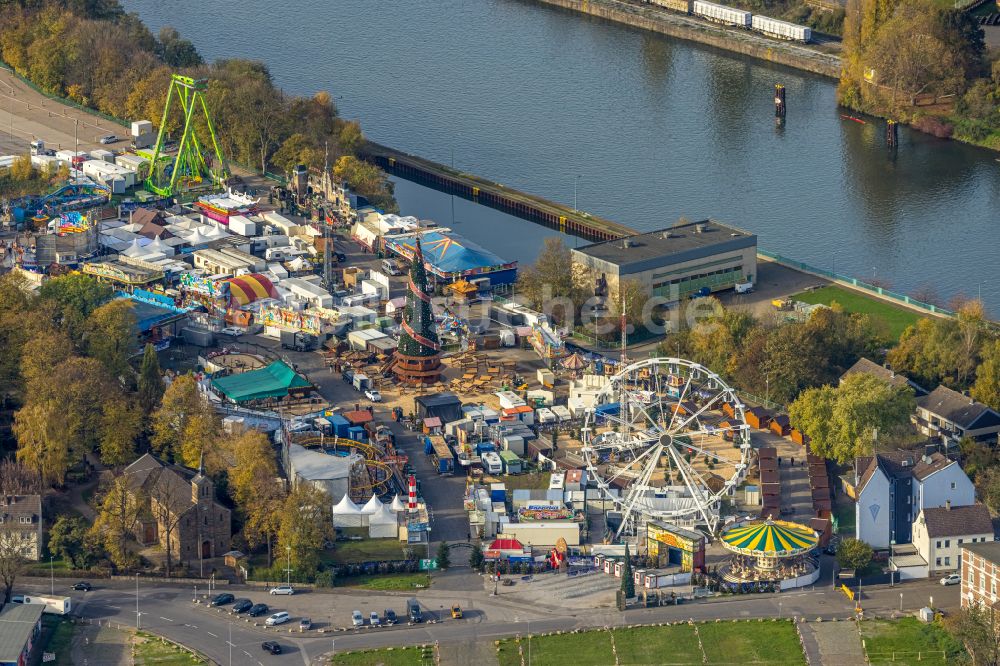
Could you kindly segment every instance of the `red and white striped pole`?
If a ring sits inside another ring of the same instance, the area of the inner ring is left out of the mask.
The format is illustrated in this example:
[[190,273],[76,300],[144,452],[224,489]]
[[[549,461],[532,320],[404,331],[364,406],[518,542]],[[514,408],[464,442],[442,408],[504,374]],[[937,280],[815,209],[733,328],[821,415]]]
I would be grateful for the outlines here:
[[409,511],[414,511],[417,509],[416,492],[416,480],[415,475],[410,474],[408,478],[408,502],[407,507]]

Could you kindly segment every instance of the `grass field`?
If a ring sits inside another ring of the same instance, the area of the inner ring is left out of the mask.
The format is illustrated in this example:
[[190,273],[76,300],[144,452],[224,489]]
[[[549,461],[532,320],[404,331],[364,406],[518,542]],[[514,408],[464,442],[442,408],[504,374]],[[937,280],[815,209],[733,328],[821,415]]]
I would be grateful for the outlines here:
[[74,625],[70,622],[58,617],[50,615],[43,615],[42,621],[43,625],[43,631],[50,632],[44,651],[54,653],[56,657],[55,666],[71,666],[73,662],[70,649],[74,633]]
[[[618,628],[611,631],[598,630],[572,634],[531,637],[531,663],[543,666],[571,663],[575,666],[599,666],[615,663],[615,654],[611,651],[613,638],[619,664],[636,666],[642,664],[677,665],[699,663],[718,664],[763,664],[779,666],[798,666],[806,663],[795,627],[790,621],[727,622],[661,627],[638,627]],[[500,666],[520,666],[521,660],[515,639],[501,640],[499,654]],[[527,655],[528,639],[522,636],[520,646]]]
[[340,578],[336,579],[335,583],[337,587],[345,587],[384,591],[392,590],[403,591],[413,590],[420,586],[424,588],[429,587],[431,583],[431,577],[425,573],[401,573],[370,576],[360,576]]
[[405,648],[385,649],[360,651],[334,655],[330,662],[331,666],[421,666],[434,664],[433,648],[426,648],[409,647]]
[[845,311],[871,315],[872,320],[885,325],[886,333],[893,341],[897,340],[906,327],[915,323],[922,317],[918,313],[873,297],[869,297],[856,291],[835,286],[829,286],[793,295],[791,299],[807,303],[829,305],[836,301]]
[[923,624],[915,618],[910,617],[895,621],[870,621],[862,623],[862,633],[870,663],[875,664],[889,663],[905,665],[910,664],[932,665],[949,663],[963,655],[963,648],[939,624]]
[[194,666],[207,663],[206,662],[171,644],[162,641],[156,637],[139,632],[134,639],[134,665],[139,666]]
[[845,495],[838,496],[838,504],[833,508],[838,521],[838,533],[844,535],[851,535],[855,533],[856,519],[855,507]]
[[530,473],[506,476],[501,480],[505,485],[508,490],[526,489],[533,490],[537,489],[542,490],[549,488],[551,473],[546,472],[540,473]]
[[404,558],[403,548],[397,539],[365,539],[358,541],[337,541],[332,552],[324,552],[324,558],[337,564],[359,563],[371,561],[392,560],[400,560]]

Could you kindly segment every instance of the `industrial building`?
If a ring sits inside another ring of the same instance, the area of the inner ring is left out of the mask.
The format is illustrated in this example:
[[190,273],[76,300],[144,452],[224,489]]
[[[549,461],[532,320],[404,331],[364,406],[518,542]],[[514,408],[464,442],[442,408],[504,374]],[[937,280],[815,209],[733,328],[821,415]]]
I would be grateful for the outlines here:
[[619,279],[637,280],[652,295],[674,300],[689,297],[704,291],[713,292],[734,288],[737,284],[754,283],[757,277],[757,236],[710,220],[673,225],[669,228],[614,240],[595,243],[571,250],[575,271],[580,271],[592,285],[603,275],[607,282],[610,294],[615,294]]

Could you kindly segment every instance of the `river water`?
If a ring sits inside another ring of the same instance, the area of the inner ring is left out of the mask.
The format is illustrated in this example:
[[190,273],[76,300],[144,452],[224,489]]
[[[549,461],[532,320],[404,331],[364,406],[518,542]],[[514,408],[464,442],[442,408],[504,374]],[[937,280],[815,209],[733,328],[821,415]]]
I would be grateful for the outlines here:
[[[1000,155],[902,129],[897,154],[885,150],[882,123],[874,119],[865,124],[841,119],[831,80],[522,0],[437,0],[430,2],[319,1],[206,0],[195,7],[183,0],[127,0],[127,11],[137,11],[153,30],[172,24],[208,58],[247,57],[265,61],[280,87],[293,94],[330,90],[344,117],[358,119],[372,139],[563,203],[573,204],[575,183],[578,207],[645,231],[669,225],[681,215],[693,219],[709,217],[758,233],[761,248],[863,279],[876,278],[903,292],[930,287],[944,300],[959,293],[982,296],[994,314],[1000,311],[1000,270],[995,258],[1000,233]],[[456,209],[457,230],[508,257],[530,260],[546,230],[529,225],[503,226],[509,217],[463,202]],[[402,212],[451,223],[450,197],[404,183],[398,190]],[[773,119],[773,84],[787,87],[788,117],[782,128]]]

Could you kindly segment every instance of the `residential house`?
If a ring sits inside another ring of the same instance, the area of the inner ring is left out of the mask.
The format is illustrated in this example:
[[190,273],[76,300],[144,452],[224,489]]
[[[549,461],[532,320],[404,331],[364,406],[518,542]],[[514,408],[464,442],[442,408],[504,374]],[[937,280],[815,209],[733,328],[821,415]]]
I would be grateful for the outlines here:
[[949,502],[944,507],[924,508],[918,515],[913,524],[913,543],[917,551],[927,564],[928,574],[932,576],[960,569],[962,547],[966,544],[993,542],[994,532],[991,517],[988,509],[982,504],[953,507]]
[[840,376],[841,383],[850,375],[859,373],[870,375],[878,378],[895,387],[907,386],[913,389],[915,395],[919,397],[927,395],[928,391],[905,376],[897,373],[890,369],[872,361],[866,358],[861,358]]
[[20,539],[23,543],[23,556],[28,559],[36,561],[40,559],[42,543],[42,521],[41,495],[6,496],[0,497],[0,530],[4,535],[4,539]]
[[876,548],[887,548],[891,545],[911,542],[911,525],[921,510],[930,507],[943,507],[949,501],[953,507],[972,505],[975,501],[975,488],[958,463],[937,452],[921,456],[918,452],[898,450],[894,452],[878,453],[872,457],[856,486],[856,537]]
[[998,601],[997,593],[998,579],[1000,577],[1000,542],[988,541],[962,545],[960,596],[962,609],[978,604],[988,608]]
[[194,470],[162,461],[146,453],[123,471],[133,492],[141,489],[143,500],[148,505],[135,535],[140,544],[147,545],[157,544],[165,548],[166,534],[170,532],[170,546],[172,557],[190,566],[202,560],[221,556],[230,550],[231,526],[231,511],[215,500],[214,483],[200,470]]
[[938,386],[933,392],[917,399],[917,406],[914,422],[918,430],[927,437],[940,441],[950,447],[955,445],[965,436],[984,443],[996,443],[1000,432],[1000,413],[969,397],[944,386]]

